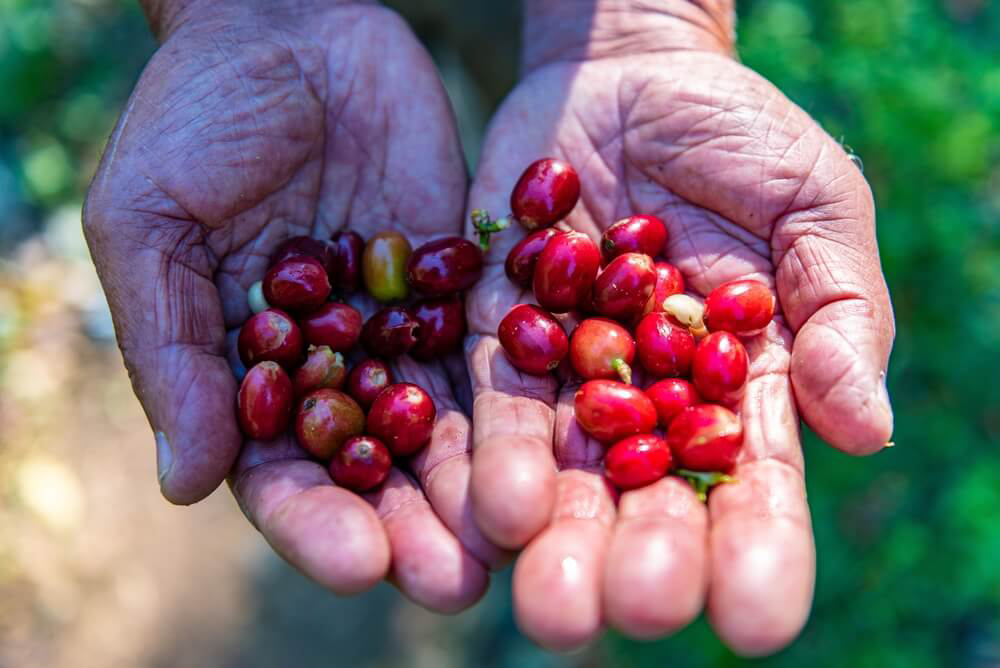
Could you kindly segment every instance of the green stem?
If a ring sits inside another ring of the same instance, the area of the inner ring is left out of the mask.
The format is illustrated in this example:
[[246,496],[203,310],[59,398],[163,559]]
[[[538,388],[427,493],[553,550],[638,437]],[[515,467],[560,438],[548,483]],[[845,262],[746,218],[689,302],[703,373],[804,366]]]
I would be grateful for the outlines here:
[[620,358],[616,358],[611,363],[611,367],[618,375],[622,381],[627,384],[632,384],[632,374],[631,369],[627,362]]
[[504,217],[492,220],[488,212],[482,209],[474,209],[470,215],[474,227],[479,237],[479,243],[484,253],[489,250],[490,235],[498,233],[510,227],[512,220],[510,217]]
[[686,480],[694,489],[699,499],[703,502],[707,501],[707,494],[710,489],[716,485],[724,483],[732,483],[737,482],[737,479],[729,475],[717,472],[701,472],[682,469],[677,469],[674,474]]

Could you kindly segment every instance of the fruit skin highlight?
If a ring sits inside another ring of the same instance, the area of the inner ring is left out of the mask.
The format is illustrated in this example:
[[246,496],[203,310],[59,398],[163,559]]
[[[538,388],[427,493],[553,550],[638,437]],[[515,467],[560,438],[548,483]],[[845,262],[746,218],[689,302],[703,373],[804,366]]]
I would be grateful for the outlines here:
[[462,291],[474,285],[482,275],[483,265],[483,254],[478,246],[465,238],[453,236],[434,240],[422,245],[412,252],[407,264],[407,281],[416,291],[429,296],[437,296]]
[[239,425],[244,435],[251,439],[267,441],[275,438],[286,429],[291,417],[293,394],[293,386],[286,372],[274,361],[263,361],[252,367],[245,376],[237,393],[237,416]]
[[631,383],[631,365],[634,359],[636,346],[631,334],[619,324],[611,320],[602,318],[588,318],[579,324],[570,337],[570,362],[575,372],[584,379],[619,379],[626,383]]
[[365,427],[365,415],[356,401],[345,393],[335,389],[319,389],[305,396],[299,403],[296,418],[296,435],[301,446],[314,457],[321,460],[329,460],[347,439],[361,434]]
[[603,259],[605,263],[610,263],[614,258],[626,253],[638,253],[647,255],[654,258],[661,253],[669,238],[667,228],[660,218],[650,215],[633,215],[616,222],[603,233],[600,246]]
[[244,324],[239,333],[237,341],[238,353],[243,364],[248,368],[261,361],[273,361],[286,368],[292,368],[301,361],[303,350],[303,336],[299,327],[290,315],[278,309],[268,309],[250,317]]
[[534,162],[526,168],[512,190],[510,205],[513,216],[525,229],[532,230],[550,226],[566,217],[577,203],[580,193],[580,183],[578,175],[572,166],[565,162],[554,158],[544,158]]
[[692,377],[699,394],[707,400],[727,403],[731,403],[739,398],[745,385],[748,373],[748,356],[746,350],[738,338],[728,332],[714,332],[703,339],[698,345],[692,361]]
[[638,488],[652,483],[664,477],[671,466],[671,453],[667,442],[658,436],[647,434],[642,434],[626,438],[614,444],[605,454],[605,472],[610,481],[620,489],[627,490]]
[[726,473],[732,470],[743,443],[743,429],[739,417],[724,407],[712,404],[700,404],[687,408],[675,417],[668,429],[666,439],[670,447],[677,467],[693,471]]
[[656,312],[645,315],[639,322],[635,329],[638,356],[643,368],[654,377],[677,376],[688,375],[696,349],[694,337],[687,329],[679,325],[668,314]]
[[576,394],[574,403],[576,418],[582,429],[592,437],[604,443],[612,443],[633,435],[651,433],[656,425],[657,417],[654,405],[648,397],[638,388],[621,382],[609,380],[592,380],[584,383]]
[[409,383],[397,383],[389,386],[380,393],[370,408],[367,419],[367,432],[381,440],[394,456],[400,457],[414,454],[423,448],[430,441],[436,417],[436,409],[434,403],[426,391],[416,385]]
[[318,260],[309,256],[294,256],[273,266],[267,271],[263,280],[263,294],[269,305],[294,313],[303,313],[316,309],[325,302],[331,291],[331,287],[326,269]]
[[509,253],[505,262],[505,273],[512,282],[521,287],[527,289],[531,289],[538,257],[551,238],[563,232],[552,227],[547,227],[531,233],[516,244]]
[[726,331],[741,336],[752,336],[763,330],[772,321],[776,305],[776,298],[769,288],[763,283],[753,280],[735,280],[723,284],[713,289],[705,299],[704,310],[704,322],[709,331]]
[[590,292],[600,267],[600,255],[596,245],[587,235],[579,232],[567,232],[551,238],[538,257],[533,278],[533,290],[536,299],[541,306],[552,313],[564,313],[574,310],[590,299]]
[[512,308],[500,323],[498,330],[498,338],[510,363],[521,372],[537,375],[544,375],[554,370],[568,353],[569,343],[566,333],[561,324],[550,314],[537,306],[528,304],[521,304]]
[[366,492],[378,486],[387,478],[391,465],[391,456],[385,445],[379,439],[369,436],[355,436],[346,441],[331,459],[329,469],[331,477],[336,484],[356,492]]
[[653,292],[657,280],[653,260],[647,255],[636,253],[625,253],[614,258],[597,277],[592,287],[592,307],[601,315],[618,320],[629,322],[641,315]]
[[366,245],[362,257],[362,273],[364,284],[370,294],[379,302],[390,302],[404,299],[408,293],[408,285],[406,279],[406,267],[412,251],[409,241],[401,234],[391,231],[383,231],[373,236]]

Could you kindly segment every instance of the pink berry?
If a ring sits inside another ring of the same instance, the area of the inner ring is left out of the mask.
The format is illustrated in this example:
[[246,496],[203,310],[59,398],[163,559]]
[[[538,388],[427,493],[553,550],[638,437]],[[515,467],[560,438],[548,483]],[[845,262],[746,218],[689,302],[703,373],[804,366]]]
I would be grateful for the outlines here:
[[737,280],[722,284],[710,292],[705,301],[704,320],[706,327],[711,331],[727,331],[740,336],[750,336],[758,333],[770,323],[774,315],[776,300],[770,289],[763,283],[753,280]]
[[727,332],[714,332],[703,339],[698,345],[693,357],[692,368],[692,378],[701,396],[710,401],[731,402],[738,398],[745,384],[748,373],[748,356],[746,350],[738,338]]
[[584,379],[620,379],[627,383],[631,382],[631,365],[634,359],[636,346],[632,337],[626,329],[614,321],[601,318],[588,318],[580,323],[574,331],[570,340],[570,361],[575,372]]
[[688,329],[680,326],[665,313],[651,313],[643,316],[636,327],[636,338],[638,357],[643,367],[654,377],[675,376],[684,376],[689,372],[695,351],[695,341]]
[[629,437],[617,442],[605,454],[605,469],[608,479],[619,488],[625,490],[635,489],[652,483],[664,477],[671,466],[671,453],[667,442],[660,437],[648,434],[643,434]]
[[645,392],[655,406],[658,418],[658,423],[661,428],[667,429],[675,416],[688,407],[702,402],[702,400],[693,384],[689,381],[677,378],[668,378],[659,381],[646,388]]
[[614,258],[598,276],[594,282],[592,292],[592,307],[601,315],[621,321],[631,321],[641,315],[653,292],[656,281],[656,274],[651,256],[637,253],[625,253]]
[[739,417],[722,406],[710,404],[699,404],[687,408],[674,418],[667,432],[667,440],[672,452],[676,464],[679,468],[697,471],[726,473],[732,469],[741,448],[743,440],[743,429]]
[[576,418],[582,429],[592,437],[602,442],[612,443],[632,435],[651,433],[656,425],[657,417],[654,405],[646,395],[638,388],[621,382],[609,380],[591,380],[584,383],[576,393],[574,406]]
[[625,253],[639,253],[654,257],[661,253],[668,239],[668,233],[665,225],[662,220],[655,216],[649,215],[633,215],[616,222],[603,233],[601,241],[601,250],[605,262],[609,263],[616,257]]
[[590,297],[591,290],[600,266],[600,255],[596,245],[587,235],[579,232],[567,232],[551,238],[538,257],[533,278],[533,289],[535,297],[540,305],[547,310],[554,313],[565,313],[573,310]]

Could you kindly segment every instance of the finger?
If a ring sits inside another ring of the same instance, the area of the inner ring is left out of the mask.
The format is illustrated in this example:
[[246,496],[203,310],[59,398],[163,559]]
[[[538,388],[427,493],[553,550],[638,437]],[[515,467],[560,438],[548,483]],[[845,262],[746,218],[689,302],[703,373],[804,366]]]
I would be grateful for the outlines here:
[[676,478],[668,477],[652,485],[622,494],[605,564],[603,588],[603,604],[608,623],[628,635],[641,638],[656,638],[678,630],[692,621],[703,608],[708,582],[707,533],[708,521],[707,511],[690,486]]
[[516,621],[522,632],[549,649],[564,650],[577,648],[587,643],[599,633],[602,624],[601,595],[602,576],[605,569],[605,556],[615,513],[614,501],[601,473],[570,469],[559,473],[556,482],[557,497],[551,522],[523,551],[515,566],[513,577],[513,600]]
[[763,655],[778,650],[791,642],[805,624],[811,604],[815,574],[815,550],[806,498],[801,450],[797,432],[797,420],[787,376],[789,332],[772,328],[748,344],[751,361],[750,377],[740,411],[745,433],[742,456],[733,474],[738,481],[716,487],[709,496],[710,524],[710,584],[708,604],[709,619],[724,642],[741,655]]
[[377,491],[367,496],[381,519],[388,537],[392,556],[392,580],[407,597],[422,606],[437,612],[449,614],[459,612],[476,602],[485,592],[489,579],[486,568],[466,549],[441,521],[415,483],[401,472],[393,468],[389,477]]
[[117,339],[135,391],[155,433],[158,474],[163,495],[173,503],[188,504],[204,498],[222,482],[232,466],[242,439],[235,421],[236,384],[226,359],[225,329],[210,258],[195,236],[192,225],[176,218],[140,211],[122,211],[114,208],[105,197],[105,191],[94,188],[84,215],[86,237],[113,315]]
[[354,493],[334,486],[325,468],[320,464],[304,459],[289,438],[279,444],[249,442],[231,479],[233,493],[244,513],[279,555],[304,574],[336,593],[353,594],[372,587],[386,576],[390,565],[390,546],[382,525],[371,505]]
[[471,464],[471,426],[468,418],[455,402],[447,378],[438,366],[429,366],[416,363],[407,356],[399,360],[397,368],[399,378],[420,384],[429,392],[437,408],[437,418],[430,444],[410,461],[410,467],[438,517],[469,552],[490,569],[497,570],[509,561],[512,555],[496,546],[483,535],[474,520],[470,495]]
[[522,547],[550,521],[555,496],[556,467],[553,452],[553,431],[556,382],[552,376],[538,377],[520,373],[509,364],[495,336],[471,336],[466,343],[468,364],[475,397],[473,411],[474,436],[471,481],[473,512],[477,524],[488,538],[501,547],[515,549]]

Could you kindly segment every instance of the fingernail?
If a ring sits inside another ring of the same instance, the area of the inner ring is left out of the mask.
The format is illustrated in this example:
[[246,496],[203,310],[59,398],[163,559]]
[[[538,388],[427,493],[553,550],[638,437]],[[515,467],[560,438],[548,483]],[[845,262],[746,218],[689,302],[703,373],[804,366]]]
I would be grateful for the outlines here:
[[881,371],[879,375],[879,381],[877,384],[876,390],[878,398],[882,405],[884,410],[887,415],[891,425],[894,420],[894,418],[888,391],[887,386],[887,379],[885,371]]
[[159,482],[162,488],[164,482],[169,475],[173,464],[174,454],[171,446],[164,432],[160,431],[155,432],[156,449],[157,471]]

